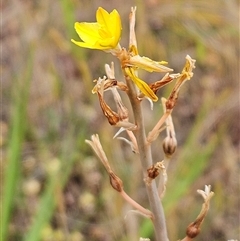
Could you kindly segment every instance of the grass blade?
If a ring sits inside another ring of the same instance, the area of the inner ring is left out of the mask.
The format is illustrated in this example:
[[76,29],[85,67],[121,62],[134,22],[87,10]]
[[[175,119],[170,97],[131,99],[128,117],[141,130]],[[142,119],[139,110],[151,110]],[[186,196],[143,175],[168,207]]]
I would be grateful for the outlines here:
[[15,197],[16,196],[17,188],[20,178],[20,166],[21,150],[24,137],[26,129],[26,113],[28,101],[29,90],[30,82],[32,74],[32,50],[30,50],[30,56],[28,59],[27,65],[25,73],[23,73],[21,78],[16,79],[15,86],[16,95],[12,98],[14,98],[13,110],[11,120],[11,131],[9,139],[8,152],[8,159],[4,167],[4,175],[3,199],[1,207],[2,217],[1,234],[1,240],[7,240],[8,234],[8,229]]

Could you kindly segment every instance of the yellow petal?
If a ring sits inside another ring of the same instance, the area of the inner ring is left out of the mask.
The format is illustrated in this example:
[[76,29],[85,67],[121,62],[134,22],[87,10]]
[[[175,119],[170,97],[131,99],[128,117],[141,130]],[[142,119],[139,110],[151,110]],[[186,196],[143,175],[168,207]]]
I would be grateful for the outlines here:
[[76,41],[72,39],[71,38],[71,42],[72,42],[78,46],[80,47],[92,49],[98,49],[102,50],[104,48],[95,44],[91,44],[83,42]]
[[103,47],[103,48],[107,47],[105,48],[109,49],[111,48],[112,49],[116,47],[115,42],[113,37],[110,38],[102,39],[99,40],[99,45]]
[[99,40],[99,33],[98,31],[99,27],[98,23],[80,23],[76,22],[74,26],[77,33],[81,39],[85,42],[91,43],[95,43],[98,38]]
[[138,55],[134,55],[136,56],[131,57],[129,61],[129,64],[145,70],[151,72],[155,71],[156,72],[169,72],[174,70],[172,69],[167,67],[161,64],[165,62],[160,62],[154,61],[149,58],[145,57],[142,57]]
[[83,41],[84,42],[74,41],[76,40],[71,40],[72,42],[81,47],[86,48],[94,49],[105,50],[111,48],[110,43],[111,45],[112,40],[109,38],[102,38],[99,34],[99,24],[97,23],[75,23],[75,29],[79,36]]
[[133,69],[131,68],[125,68],[125,71],[126,73],[133,81],[144,95],[148,97],[154,101],[157,101],[158,99],[158,98],[151,89],[148,85],[148,84],[143,81],[136,76]]
[[96,18],[98,23],[102,26],[107,26],[107,25],[109,21],[110,15],[106,10],[101,7],[99,7],[96,13]]
[[109,28],[111,32],[113,37],[114,37],[114,40],[113,45],[116,46],[119,42],[121,35],[122,27],[121,23],[121,19],[119,13],[114,9],[110,14],[110,18],[108,24],[108,30]]
[[121,34],[121,29],[122,29],[120,16],[118,12],[114,9],[110,14],[105,10],[103,8],[99,7],[96,18],[97,18],[97,21],[100,26],[99,31],[99,35],[101,36],[101,40],[99,40],[99,43],[104,46],[110,46],[111,48],[115,48],[119,42],[119,41]]

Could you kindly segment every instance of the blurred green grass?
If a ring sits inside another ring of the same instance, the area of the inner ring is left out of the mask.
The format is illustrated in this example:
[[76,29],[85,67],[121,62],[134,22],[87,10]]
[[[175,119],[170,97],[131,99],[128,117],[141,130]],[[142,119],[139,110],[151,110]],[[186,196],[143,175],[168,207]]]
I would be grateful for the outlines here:
[[9,141],[8,156],[8,164],[5,169],[3,197],[4,197],[3,202],[1,206],[2,217],[1,226],[2,231],[1,232],[2,240],[7,240],[7,235],[8,227],[13,208],[14,200],[16,194],[18,194],[17,185],[18,182],[21,182],[21,168],[19,160],[21,157],[21,151],[25,134],[26,128],[26,110],[28,101],[30,80],[32,72],[32,53],[34,50],[30,49],[30,53],[26,68],[22,77],[16,77],[14,82],[15,88],[12,90],[13,102],[12,118],[10,126],[11,130]]
[[[103,65],[113,60],[111,56],[99,51],[84,50],[72,45],[69,39],[77,37],[73,27],[75,21],[94,21],[96,8],[102,6],[109,10],[115,8],[121,13],[123,24],[123,35],[121,41],[127,47],[128,35],[128,17],[130,6],[137,5],[137,35],[140,54],[156,59],[167,60],[176,71],[180,71],[185,61],[185,55],[189,54],[197,60],[194,78],[181,91],[179,101],[174,111],[173,115],[179,146],[178,150],[170,165],[170,169],[167,193],[163,201],[165,207],[170,239],[176,240],[184,236],[185,228],[194,218],[201,206],[200,198],[195,195],[197,189],[202,189],[205,184],[212,184],[215,195],[207,219],[200,236],[195,240],[219,240],[236,239],[239,233],[238,213],[239,191],[239,164],[237,160],[239,144],[239,121],[236,117],[239,113],[238,73],[239,67],[239,41],[237,1],[145,1],[130,1],[123,4],[117,1],[51,1],[16,3],[9,1],[3,5],[3,28],[2,95],[2,158],[3,180],[1,240],[19,241],[52,240],[138,240],[139,233],[146,237],[152,235],[152,226],[140,218],[124,220],[126,205],[109,186],[107,177],[91,151],[85,144],[83,139],[89,139],[91,134],[99,133],[107,153],[117,173],[121,174],[128,192],[146,207],[148,202],[144,194],[140,167],[136,162],[136,157],[123,145],[117,141],[113,143],[112,137],[115,130],[106,123],[98,104],[97,98],[91,94],[92,80],[104,74]],[[146,128],[151,128],[159,116],[158,105],[153,112],[146,111]],[[161,145],[161,138],[152,152],[157,162],[162,158],[157,145]],[[143,73],[143,78],[153,81],[160,77]],[[159,95],[167,96],[171,87],[167,87]],[[36,181],[37,186],[30,186],[32,180]],[[119,70],[115,72],[121,78]],[[129,175],[133,179],[129,183]]]

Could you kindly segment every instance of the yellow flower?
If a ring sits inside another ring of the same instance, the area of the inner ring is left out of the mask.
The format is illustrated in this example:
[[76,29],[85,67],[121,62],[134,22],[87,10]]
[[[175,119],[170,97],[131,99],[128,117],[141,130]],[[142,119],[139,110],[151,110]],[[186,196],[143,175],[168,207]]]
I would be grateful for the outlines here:
[[75,22],[75,29],[77,33],[82,40],[82,42],[76,41],[71,39],[72,42],[81,47],[86,48],[92,49],[107,50],[117,48],[121,34],[122,29],[120,16],[118,12],[114,9],[110,14],[103,8],[99,7],[96,13],[96,18],[97,22],[92,23],[82,22],[83,23]]

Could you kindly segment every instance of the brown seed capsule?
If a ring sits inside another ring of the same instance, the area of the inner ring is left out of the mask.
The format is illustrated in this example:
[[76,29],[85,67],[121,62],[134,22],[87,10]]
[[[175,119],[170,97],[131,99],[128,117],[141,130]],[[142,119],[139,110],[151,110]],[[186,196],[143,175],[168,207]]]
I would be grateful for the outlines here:
[[156,168],[153,164],[151,167],[147,169],[148,177],[152,179],[155,179],[159,174],[159,168]]
[[166,103],[166,109],[168,110],[172,110],[174,107],[176,103],[178,97],[173,95],[176,95],[174,94],[176,93],[172,94],[169,98]]
[[160,170],[164,170],[165,168],[163,162],[162,160],[162,162],[158,162],[153,165],[149,168],[147,169],[148,177],[152,179],[154,179],[159,175],[160,171]]
[[109,172],[110,183],[111,185],[116,191],[121,192],[123,189],[123,184],[121,179],[116,175],[112,172]]
[[187,229],[186,233],[189,238],[194,238],[200,233],[200,229],[198,224],[197,226],[195,222],[194,222],[190,224]]
[[173,155],[177,147],[177,141],[175,137],[172,137],[168,136],[164,139],[163,144],[163,150],[165,154],[165,155],[169,157]]

